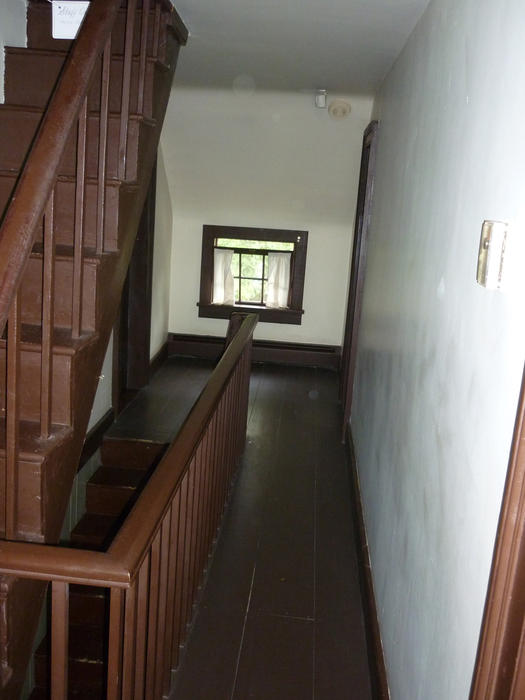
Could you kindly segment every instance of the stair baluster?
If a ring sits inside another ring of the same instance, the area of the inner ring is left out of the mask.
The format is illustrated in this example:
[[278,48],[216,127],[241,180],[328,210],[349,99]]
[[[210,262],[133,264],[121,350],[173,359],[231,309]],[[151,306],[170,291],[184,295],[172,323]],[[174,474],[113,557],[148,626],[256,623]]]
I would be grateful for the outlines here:
[[82,107],[78,124],[77,158],[76,169],[75,223],[74,228],[74,251],[73,274],[72,309],[72,337],[78,339],[82,335],[82,306],[83,284],[83,249],[84,227],[84,210],[86,178],[87,121],[87,96]]
[[138,114],[144,114],[144,92],[146,73],[147,45],[148,31],[150,8],[150,0],[143,0],[142,18],[141,25],[141,40],[139,66],[138,93],[138,103],[137,110]]
[[40,437],[46,440],[50,435],[52,419],[52,357],[54,322],[54,295],[55,273],[55,228],[54,224],[55,190],[53,190],[49,199],[44,217],[44,248],[43,279],[42,340],[41,382]]
[[105,249],[105,217],[106,195],[106,181],[108,134],[110,79],[111,55],[111,35],[108,40],[103,54],[101,74],[101,93],[99,135],[98,168],[97,200],[96,235],[96,251],[97,255],[101,255]]
[[20,309],[20,293],[17,292],[9,313],[7,344],[6,442],[5,487],[5,539],[14,539],[16,535],[17,523],[18,469],[19,435],[19,401],[20,349],[21,328]]
[[128,135],[131,85],[131,73],[133,54],[133,46],[134,28],[137,0],[128,0],[125,41],[124,62],[123,70],[122,91],[120,130],[119,153],[118,164],[118,177],[122,180],[126,180],[127,168],[127,157]]

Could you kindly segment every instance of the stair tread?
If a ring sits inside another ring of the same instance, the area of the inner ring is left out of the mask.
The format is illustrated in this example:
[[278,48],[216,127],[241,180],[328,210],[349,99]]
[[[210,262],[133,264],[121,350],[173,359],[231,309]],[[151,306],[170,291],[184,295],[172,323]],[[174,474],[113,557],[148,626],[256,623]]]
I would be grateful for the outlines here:
[[[44,57],[47,56],[55,56],[64,59],[68,56],[69,52],[70,51],[59,48],[55,49],[45,48],[10,46],[9,46],[7,44],[4,48],[6,54],[33,55]],[[147,55],[146,60],[150,62],[154,62],[162,66],[170,68],[159,57],[155,57],[151,55]],[[125,56],[121,53],[112,53],[111,56],[113,60],[123,61]],[[140,59],[140,54],[133,54],[133,62],[138,62]]]
[[119,516],[94,513],[88,513],[84,514],[71,533],[71,540],[72,546],[89,546],[97,549],[103,547],[109,537],[114,532]]
[[[73,338],[71,329],[62,327],[55,327],[53,330],[53,352],[57,354],[63,354],[72,355],[93,342],[97,339],[98,335],[96,332],[84,331],[79,338]],[[21,349],[27,349],[23,346],[30,346],[40,348],[42,343],[42,326],[23,323],[21,329]],[[6,343],[5,332],[4,337],[0,338],[0,347],[5,347]]]
[[122,467],[101,466],[93,475],[89,481],[88,485],[92,485],[119,488],[126,488],[133,492],[145,480],[145,469]]
[[[18,178],[20,170],[0,168],[0,178],[7,178],[15,180]],[[119,187],[123,186],[136,188],[138,186],[113,178],[106,178],[106,186]],[[56,177],[58,182],[71,183],[76,183],[76,178],[71,175],[60,174]],[[88,185],[98,185],[98,180],[96,177],[86,176],[85,180]]]
[[[29,113],[43,116],[46,110],[45,108],[28,105],[22,105],[10,103],[0,103],[0,112],[16,112]],[[156,120],[137,113],[130,113],[129,118],[130,120],[143,122],[148,125],[152,126],[156,126]],[[112,110],[109,114],[109,118],[116,119],[120,119],[120,112],[114,112]],[[88,117],[93,118],[99,118],[99,112],[90,110],[88,113]]]
[[[34,461],[39,463],[43,461],[47,454],[53,451],[59,444],[73,436],[73,431],[71,427],[67,426],[57,425],[52,426],[49,438],[41,438],[40,433],[40,423],[35,421],[29,421],[23,420],[19,422],[19,451],[21,459],[25,461]],[[5,452],[5,416],[0,417],[0,453]]]
[[[104,256],[115,255],[112,252],[99,254],[92,248],[83,248],[83,260],[92,264],[100,264]],[[74,257],[74,247],[71,245],[59,244],[55,246],[55,259],[70,259]],[[34,257],[43,257],[43,242],[36,242],[33,246],[31,254]]]

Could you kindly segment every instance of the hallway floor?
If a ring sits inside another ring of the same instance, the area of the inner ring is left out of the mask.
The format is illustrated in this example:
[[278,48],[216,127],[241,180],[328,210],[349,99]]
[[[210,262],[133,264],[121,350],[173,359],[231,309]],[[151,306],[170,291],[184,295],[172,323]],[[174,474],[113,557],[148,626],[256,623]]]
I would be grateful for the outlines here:
[[337,376],[331,371],[273,366],[257,366],[253,369],[246,449],[217,545],[196,617],[177,672],[171,700],[243,700],[254,697],[263,700],[370,700],[371,694],[345,450],[339,441],[340,410],[337,401]]

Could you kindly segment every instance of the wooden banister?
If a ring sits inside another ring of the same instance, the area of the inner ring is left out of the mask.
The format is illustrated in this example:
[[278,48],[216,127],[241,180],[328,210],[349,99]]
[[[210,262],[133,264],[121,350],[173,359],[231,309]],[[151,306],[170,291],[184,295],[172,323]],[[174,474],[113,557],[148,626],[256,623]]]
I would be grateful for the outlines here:
[[251,313],[244,321],[236,336],[230,344],[216,367],[203,391],[187,417],[176,438],[161,461],[127,519],[114,539],[109,551],[134,577],[160,525],[175,491],[180,484],[186,467],[194,452],[199,439],[222,395],[223,390],[243,350],[251,340],[257,321],[257,316]]
[[219,403],[226,385],[246,348],[250,345],[257,318],[254,313],[245,318],[241,327],[226,350],[186,420],[120,529],[107,552],[100,552],[49,545],[44,545],[21,542],[0,541],[0,574],[10,575],[39,580],[67,582],[104,587],[129,587],[135,580],[145,557],[162,524],[164,517],[183,478],[203,432]]
[[63,156],[71,130],[76,127],[78,117],[86,96],[95,67],[110,35],[120,4],[120,0],[92,0],[83,23],[82,30],[72,48],[57,86],[44,116],[17,184],[15,191],[0,228],[0,259],[2,263],[0,282],[0,333],[3,332],[11,305],[17,290],[31,250],[38,224],[41,219],[55,183],[60,162]]
[[[169,695],[172,669],[178,664],[180,644],[184,641],[207,556],[221,517],[232,477],[245,440],[252,338],[258,316],[249,314],[244,320],[176,437],[145,487],[107,552],[97,552],[23,542],[0,542],[0,575],[51,582],[51,696],[60,700],[68,696],[68,607],[69,585],[74,583],[110,589],[106,694],[109,699],[129,700],[138,696],[158,700]],[[0,660],[9,673],[9,664]]]

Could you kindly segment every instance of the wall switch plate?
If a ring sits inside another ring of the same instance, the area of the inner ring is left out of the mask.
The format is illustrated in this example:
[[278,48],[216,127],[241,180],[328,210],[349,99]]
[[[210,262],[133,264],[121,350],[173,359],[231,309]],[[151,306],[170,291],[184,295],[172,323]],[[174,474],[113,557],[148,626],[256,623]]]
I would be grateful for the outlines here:
[[477,282],[482,286],[488,289],[499,289],[502,283],[505,249],[508,224],[500,221],[484,220],[482,227],[478,256],[477,277]]

